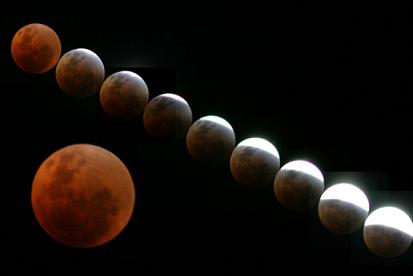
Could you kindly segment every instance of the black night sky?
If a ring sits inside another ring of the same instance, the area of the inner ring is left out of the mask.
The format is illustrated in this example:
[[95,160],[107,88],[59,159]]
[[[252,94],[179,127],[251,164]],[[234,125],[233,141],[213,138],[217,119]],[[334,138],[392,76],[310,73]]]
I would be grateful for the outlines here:
[[[232,178],[228,163],[213,167],[197,164],[187,153],[184,140],[169,143],[153,140],[145,132],[141,117],[137,120],[121,121],[109,118],[102,112],[97,95],[82,99],[71,98],[58,89],[53,69],[46,74],[32,75],[21,71],[13,62],[10,51],[11,40],[18,29],[27,24],[35,22],[46,24],[56,31],[62,43],[62,54],[74,48],[87,48],[99,55],[105,65],[106,75],[125,69],[131,70],[143,77],[149,88],[150,98],[163,93],[176,93],[184,97],[191,106],[194,120],[206,115],[222,115],[233,127],[238,141],[256,136],[268,139],[277,147],[283,164],[296,159],[307,159],[317,165],[324,174],[327,187],[340,181],[353,182],[365,191],[370,201],[370,210],[387,205],[399,207],[413,217],[411,158],[413,153],[412,126],[412,20],[408,7],[366,6],[345,4],[288,2],[262,5],[255,2],[228,4],[216,0],[203,3],[176,4],[157,1],[136,1],[132,4],[90,2],[58,8],[53,13],[38,6],[3,13],[0,23],[0,81],[3,152],[2,227],[5,232],[2,254],[6,256],[6,268],[19,274],[114,271],[120,274],[148,275],[164,273],[225,274],[273,275],[287,269],[330,273],[330,268],[353,271],[365,269],[413,269],[413,248],[396,259],[382,259],[371,254],[362,242],[362,229],[349,236],[339,236],[328,231],[321,225],[315,208],[303,213],[294,213],[284,208],[276,201],[272,187],[256,190],[245,189]],[[74,143],[91,143],[107,148],[123,160],[132,174],[136,189],[135,211],[128,226],[115,240],[101,247],[85,250],[69,248],[54,241],[41,229],[32,212],[30,200],[31,184],[38,165],[55,150]]]

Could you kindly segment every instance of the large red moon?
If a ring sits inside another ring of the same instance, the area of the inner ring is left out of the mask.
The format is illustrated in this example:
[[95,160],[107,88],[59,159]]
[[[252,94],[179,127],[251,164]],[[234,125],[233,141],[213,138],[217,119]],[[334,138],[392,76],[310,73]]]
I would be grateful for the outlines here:
[[31,197],[33,210],[37,220],[46,233],[59,242],[65,245],[78,248],[87,248],[99,246],[113,240],[126,227],[133,213],[135,198],[135,191],[132,178],[127,168],[119,158],[109,151],[97,146],[86,144],[75,144],[63,148],[51,154],[40,166],[33,180]]
[[58,36],[53,29],[45,25],[37,23],[29,24],[17,31],[12,40],[11,47],[12,57],[17,66],[28,73],[45,73],[54,67],[57,63],[60,57],[61,51],[61,44]]

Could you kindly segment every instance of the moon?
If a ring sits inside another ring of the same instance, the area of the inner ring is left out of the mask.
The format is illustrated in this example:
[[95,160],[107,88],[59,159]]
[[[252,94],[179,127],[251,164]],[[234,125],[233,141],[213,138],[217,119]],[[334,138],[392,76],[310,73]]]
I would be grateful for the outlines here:
[[237,145],[233,151],[230,160],[230,166],[231,172],[236,181],[245,187],[254,188],[259,188],[267,186],[273,183],[276,174],[280,166],[280,158],[277,149],[267,140],[260,138],[250,138],[244,140]]
[[17,66],[21,69],[29,73],[45,73],[54,67],[58,61],[61,54],[61,43],[59,38],[55,31],[45,24],[33,23],[25,26],[18,30],[12,39],[11,48],[12,57]]
[[128,170],[121,160],[108,150],[97,146],[86,144],[75,144],[63,148],[53,153],[41,164],[34,177],[31,196],[32,206],[36,219],[47,234],[57,241],[65,245],[78,248],[87,248],[99,246],[112,240],[125,228],[131,217],[134,208],[135,196],[134,184]]
[[181,96],[170,93],[166,93],[157,96],[149,102],[145,109],[143,117],[143,121],[145,128],[150,136],[162,140],[177,140],[185,137],[192,122],[192,112],[188,103]]
[[322,173],[316,166],[309,162],[304,160],[295,160],[284,165],[277,174],[274,183],[275,196],[280,204],[289,209],[297,211],[303,211],[308,209],[317,205],[324,190],[324,179]]
[[363,236],[365,243],[369,250],[374,254],[378,256],[387,258],[396,257],[407,251],[411,244],[413,235],[413,224],[409,216],[403,211],[394,207],[383,207],[372,212],[367,218],[364,225]]
[[234,131],[230,124],[224,119],[217,116],[211,115],[200,118],[192,124],[187,133],[186,140],[187,149],[192,158],[202,163],[212,165],[217,165],[223,162],[229,158],[233,149],[234,149],[236,140]]
[[144,110],[148,102],[149,95],[148,88],[144,80],[136,73],[129,71],[120,71],[109,76],[103,83],[100,90],[100,102],[103,109],[109,116],[121,119],[137,118]]
[[104,66],[100,58],[95,53],[90,50],[82,48],[78,48],[70,51],[64,54],[59,61],[56,68],[56,77],[59,87],[67,94],[74,97],[86,97],[98,92],[104,80],[105,74]]
[[321,196],[318,207],[318,214],[323,225],[329,230],[338,234],[349,234],[354,232],[361,227],[362,227],[369,212],[369,202],[364,192],[359,188],[354,185],[347,183],[339,183],[341,184],[336,184],[328,188]]

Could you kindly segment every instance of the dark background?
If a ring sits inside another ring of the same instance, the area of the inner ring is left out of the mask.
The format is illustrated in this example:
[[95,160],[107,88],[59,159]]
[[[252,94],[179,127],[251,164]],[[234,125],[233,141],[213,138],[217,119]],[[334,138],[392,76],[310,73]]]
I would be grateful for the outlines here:
[[[280,152],[282,165],[295,159],[308,159],[324,172],[327,187],[340,181],[353,182],[367,192],[372,210],[388,204],[402,208],[411,216],[413,212],[411,173],[413,147],[411,129],[413,112],[411,108],[412,74],[412,19],[407,6],[366,6],[325,2],[303,4],[294,1],[264,5],[254,2],[226,4],[222,1],[180,4],[151,1],[128,4],[117,2],[109,4],[97,2],[65,3],[51,11],[51,6],[37,3],[4,10],[0,25],[1,107],[3,150],[2,229],[5,233],[2,248],[8,269],[14,274],[106,272],[112,270],[123,275],[129,272],[138,275],[189,272],[195,275],[207,271],[217,274],[273,275],[285,269],[331,273],[331,269],[355,271],[365,269],[412,270],[413,250],[395,259],[382,259],[371,254],[364,245],[361,230],[350,236],[341,236],[329,232],[321,225],[315,208],[303,213],[290,212],[278,204],[270,187],[259,190],[247,190],[233,180],[227,163],[217,167],[203,166],[192,160],[186,151],[184,139],[170,144],[153,140],[145,133],[142,120],[120,121],[110,119],[103,113],[97,95],[82,99],[70,98],[58,89],[53,71],[39,75],[28,75],[13,64],[9,45],[15,32],[24,25],[35,22],[45,23],[56,31],[62,41],[62,54],[74,48],[87,48],[97,53],[105,64],[106,76],[121,69],[129,69],[141,75],[149,86],[150,98],[169,91],[183,96],[192,108],[194,120],[209,114],[221,116],[232,124],[239,142],[246,138],[256,136],[269,139]],[[55,150],[72,143],[92,143],[109,149],[124,161],[133,176],[137,191],[135,211],[127,228],[112,242],[97,248],[82,250],[66,247],[49,238],[35,220],[30,203],[31,182],[39,165]]]

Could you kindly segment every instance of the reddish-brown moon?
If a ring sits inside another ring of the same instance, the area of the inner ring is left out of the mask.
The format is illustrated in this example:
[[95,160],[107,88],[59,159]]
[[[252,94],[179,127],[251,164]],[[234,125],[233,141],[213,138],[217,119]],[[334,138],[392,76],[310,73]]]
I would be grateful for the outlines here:
[[133,181],[127,168],[119,158],[109,151],[97,146],[86,144],[75,144],[63,148],[50,155],[40,166],[33,180],[31,199],[34,213],[37,220],[41,226],[52,238],[65,245],[78,248],[87,248],[99,246],[113,240],[126,227],[133,213],[135,198],[135,191]]
[[144,80],[137,74],[133,72],[124,70],[124,71],[117,72],[109,76],[103,83],[100,90],[100,100],[103,110],[110,116],[121,119],[126,119],[135,118],[143,112],[148,101],[149,95],[148,88]]
[[56,67],[56,79],[61,90],[70,96],[80,98],[89,96],[97,92],[100,88],[104,80],[105,74],[105,70],[104,65],[99,56],[89,49],[81,48],[77,48],[65,53],[60,59]]
[[43,73],[48,71],[56,65],[60,57],[61,51],[61,44],[58,36],[53,29],[45,25],[37,23],[29,24],[17,31],[12,40],[11,49],[13,59],[17,66],[23,70],[30,73]]

